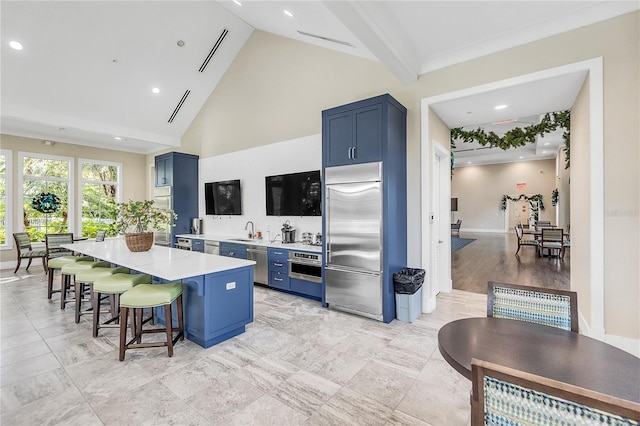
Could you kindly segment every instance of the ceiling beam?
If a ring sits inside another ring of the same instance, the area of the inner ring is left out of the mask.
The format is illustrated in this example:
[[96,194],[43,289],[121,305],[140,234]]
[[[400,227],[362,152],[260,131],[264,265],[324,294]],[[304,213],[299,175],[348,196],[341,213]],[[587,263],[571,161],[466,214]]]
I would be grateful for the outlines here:
[[[412,55],[411,52],[415,52],[408,38],[397,31],[402,25],[390,27],[382,24],[394,19],[386,9],[384,2],[338,1],[323,1],[324,6],[375,55],[377,59],[387,67],[402,83],[407,84],[417,81],[420,64],[411,58],[418,58],[418,54]],[[395,28],[394,34],[385,33],[384,28]]]

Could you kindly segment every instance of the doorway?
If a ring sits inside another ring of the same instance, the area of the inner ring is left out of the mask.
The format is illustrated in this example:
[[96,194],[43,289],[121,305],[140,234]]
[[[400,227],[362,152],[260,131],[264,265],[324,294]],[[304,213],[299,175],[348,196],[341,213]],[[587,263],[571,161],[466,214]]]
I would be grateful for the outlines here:
[[[603,137],[603,76],[602,57],[584,61],[490,83],[423,99],[421,103],[421,121],[422,133],[421,144],[422,194],[426,195],[433,190],[433,178],[430,170],[433,166],[432,158],[434,141],[431,136],[431,126],[436,131],[439,125],[431,122],[430,115],[433,114],[432,105],[500,89],[513,87],[530,82],[578,72],[587,72],[586,84],[589,92],[587,129],[589,134],[587,150],[591,159],[602,158],[604,144]],[[571,164],[589,172],[590,180],[581,183],[583,192],[589,193],[588,205],[576,207],[573,212],[589,208],[590,218],[584,229],[578,230],[573,227],[572,231],[578,232],[588,238],[589,251],[575,252],[570,265],[591,265],[585,282],[591,299],[589,334],[597,338],[604,337],[604,199],[604,171],[601,164],[591,161],[587,164]],[[429,224],[429,213],[432,208],[430,196],[423,196],[421,208],[422,214],[422,265],[429,265],[434,236]],[[441,291],[448,291],[444,288],[435,288],[430,294],[434,295]],[[450,182],[440,182],[449,189],[450,193]],[[427,306],[435,306],[435,300],[430,300]],[[446,255],[451,260],[451,254],[449,250]],[[434,288],[440,284],[434,283]]]

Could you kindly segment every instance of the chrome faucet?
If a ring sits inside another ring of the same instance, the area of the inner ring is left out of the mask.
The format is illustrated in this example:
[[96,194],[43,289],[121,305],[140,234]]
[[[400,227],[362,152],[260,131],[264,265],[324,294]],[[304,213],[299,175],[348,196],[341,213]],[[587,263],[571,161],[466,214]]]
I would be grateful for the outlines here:
[[254,224],[252,221],[248,221],[245,226],[245,230],[247,230],[250,223],[251,225],[251,231],[249,235],[249,238],[253,238],[255,237],[254,228]]

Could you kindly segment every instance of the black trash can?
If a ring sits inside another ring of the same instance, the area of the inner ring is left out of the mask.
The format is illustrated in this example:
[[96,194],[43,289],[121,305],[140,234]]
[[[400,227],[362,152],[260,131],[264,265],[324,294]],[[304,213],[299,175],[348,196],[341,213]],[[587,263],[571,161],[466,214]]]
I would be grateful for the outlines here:
[[424,281],[425,273],[425,269],[410,268],[406,268],[393,274],[393,278],[395,294],[396,308],[396,319],[407,322],[412,322],[419,317],[422,312],[422,286]]

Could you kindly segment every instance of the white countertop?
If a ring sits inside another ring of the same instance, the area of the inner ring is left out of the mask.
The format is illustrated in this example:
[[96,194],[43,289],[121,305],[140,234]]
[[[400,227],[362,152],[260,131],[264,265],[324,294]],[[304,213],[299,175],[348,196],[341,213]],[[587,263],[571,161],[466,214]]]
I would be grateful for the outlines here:
[[233,258],[171,248],[155,245],[148,251],[142,252],[131,252],[127,247],[123,238],[109,239],[102,242],[86,241],[63,245],[62,247],[90,256],[141,272],[168,280],[177,280],[190,277],[220,272],[242,267],[255,265],[254,261]]
[[180,234],[175,237],[184,238],[219,241],[241,244],[280,248],[322,253],[322,246],[317,246],[305,244],[300,242],[284,244],[280,241],[272,242],[266,239],[249,239],[245,237],[241,237],[225,236],[209,234]]

